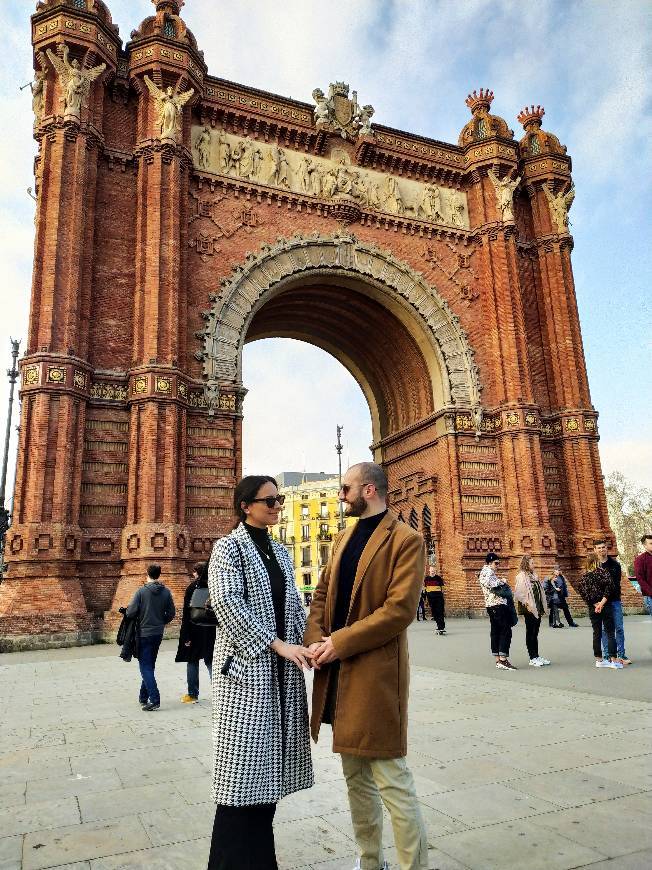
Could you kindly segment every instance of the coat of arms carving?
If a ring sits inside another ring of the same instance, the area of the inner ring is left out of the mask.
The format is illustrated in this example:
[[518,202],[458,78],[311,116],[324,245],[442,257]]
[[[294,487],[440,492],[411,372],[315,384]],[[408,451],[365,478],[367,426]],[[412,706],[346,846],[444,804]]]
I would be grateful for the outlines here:
[[371,105],[359,106],[356,90],[349,98],[349,85],[343,82],[330,83],[327,97],[319,87],[311,93],[316,104],[314,111],[315,126],[319,129],[340,134],[344,139],[353,139],[363,135],[372,135],[371,118],[375,112]]

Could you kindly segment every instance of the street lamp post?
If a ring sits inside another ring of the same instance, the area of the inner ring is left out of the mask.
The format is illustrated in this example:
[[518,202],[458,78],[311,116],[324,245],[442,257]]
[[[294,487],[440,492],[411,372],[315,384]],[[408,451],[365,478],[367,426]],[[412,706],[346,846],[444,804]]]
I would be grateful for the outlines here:
[[0,566],[4,567],[3,553],[5,536],[9,525],[9,512],[5,507],[6,483],[13,403],[14,397],[14,388],[18,375],[17,362],[20,340],[10,339],[11,344],[12,366],[7,371],[10,387],[2,469],[0,481]]
[[[338,457],[338,478],[339,486],[338,495],[341,490],[342,482],[342,450],[343,448],[341,440],[341,434],[344,427],[338,424],[336,428],[337,432],[337,441],[335,447]],[[339,501],[339,516],[338,529],[341,530],[345,527],[344,518],[344,509],[343,502]]]

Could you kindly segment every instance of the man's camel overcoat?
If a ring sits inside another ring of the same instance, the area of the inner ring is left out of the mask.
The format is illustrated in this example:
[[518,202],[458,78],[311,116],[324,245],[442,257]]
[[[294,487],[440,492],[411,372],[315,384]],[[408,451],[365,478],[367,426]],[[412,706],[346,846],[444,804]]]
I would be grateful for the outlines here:
[[[357,568],[346,626],[332,633],[332,641],[340,662],[339,677],[333,731],[333,752],[375,758],[401,757],[407,755],[407,712],[409,681],[407,630],[415,615],[424,577],[424,547],[422,537],[389,511],[374,531],[364,549]],[[338,587],[340,559],[355,527],[351,525],[335,537],[329,562],[323,570],[313,598],[304,640],[308,645],[330,635]],[[326,666],[314,673],[311,731],[313,739],[317,741],[326,701],[331,666]]]

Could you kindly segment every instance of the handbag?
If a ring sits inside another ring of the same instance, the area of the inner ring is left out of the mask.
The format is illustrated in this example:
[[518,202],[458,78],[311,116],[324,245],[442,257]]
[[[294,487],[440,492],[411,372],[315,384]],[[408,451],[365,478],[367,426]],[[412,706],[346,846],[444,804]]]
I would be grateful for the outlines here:
[[203,627],[213,627],[217,626],[217,619],[210,602],[210,593],[208,587],[198,587],[193,592],[189,604],[189,618],[191,623],[196,626]]

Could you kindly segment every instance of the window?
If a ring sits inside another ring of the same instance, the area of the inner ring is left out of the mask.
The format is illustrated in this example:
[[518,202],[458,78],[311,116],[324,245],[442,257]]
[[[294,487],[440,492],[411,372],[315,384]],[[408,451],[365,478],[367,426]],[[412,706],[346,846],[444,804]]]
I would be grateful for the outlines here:
[[320,545],[319,551],[320,553],[320,565],[324,566],[327,562],[329,557],[329,545]]
[[282,543],[286,543],[287,539],[287,531],[285,527],[281,527],[279,530],[279,538]]
[[325,537],[328,535],[329,531],[329,527],[328,523],[320,523],[320,531],[319,533],[321,537]]
[[320,507],[320,517],[325,518],[329,517],[328,504],[325,502],[321,502]]
[[176,33],[175,26],[173,21],[167,18],[166,17],[164,24],[164,36],[170,38],[176,38]]
[[310,540],[310,524],[304,524],[301,528],[302,541],[306,541]]
[[322,499],[327,497],[327,493],[325,492],[320,492],[319,495],[320,499],[321,497]]
[[302,567],[308,567],[311,565],[310,550],[310,546],[301,548],[302,557],[302,561],[301,563]]
[[301,519],[305,519],[309,518],[309,505],[302,505],[301,508]]

